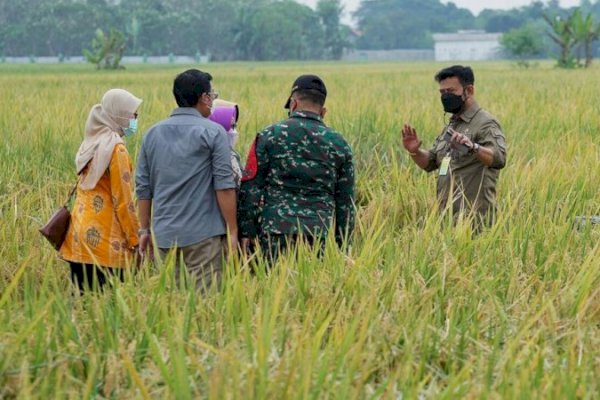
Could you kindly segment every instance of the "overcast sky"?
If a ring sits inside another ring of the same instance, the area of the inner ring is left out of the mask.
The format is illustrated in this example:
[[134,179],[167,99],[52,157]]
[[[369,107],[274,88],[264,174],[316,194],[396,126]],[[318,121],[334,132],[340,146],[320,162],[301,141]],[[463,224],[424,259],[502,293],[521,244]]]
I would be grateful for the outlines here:
[[[466,8],[476,14],[485,8],[496,9],[508,9],[522,6],[530,4],[533,0],[452,0],[459,7]],[[357,8],[360,3],[360,0],[341,0],[345,7],[346,13],[344,20],[345,23],[350,23],[350,13],[357,9]],[[567,7],[579,5],[580,0],[560,0],[559,2],[562,7]],[[301,3],[306,4],[314,8],[314,7],[318,0],[295,0]],[[442,0],[442,3],[447,3],[447,0]]]

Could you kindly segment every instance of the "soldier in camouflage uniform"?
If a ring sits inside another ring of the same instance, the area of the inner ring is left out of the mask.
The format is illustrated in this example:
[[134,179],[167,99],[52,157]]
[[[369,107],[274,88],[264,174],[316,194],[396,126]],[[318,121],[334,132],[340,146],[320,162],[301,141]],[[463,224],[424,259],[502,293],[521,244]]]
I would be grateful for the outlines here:
[[312,75],[302,75],[295,81],[285,108],[289,109],[289,118],[267,127],[258,134],[250,150],[240,192],[238,217],[243,248],[256,239],[263,252],[273,261],[281,251],[301,238],[311,244],[322,245],[330,227],[334,227],[337,243],[342,246],[353,231],[355,215],[354,200],[354,171],[351,148],[341,135],[325,125],[323,120],[326,110],[324,104],[327,93],[324,83],[319,77]]
[[498,122],[491,114],[479,107],[474,98],[474,75],[471,68],[457,65],[441,70],[435,77],[438,84],[444,111],[452,114],[449,124],[443,129],[430,150],[421,149],[421,142],[414,128],[406,123],[402,131],[403,144],[414,162],[421,168],[428,172],[438,170],[437,195],[441,210],[451,212],[454,218],[462,215],[474,219],[476,229],[493,222],[496,209],[496,185],[500,170],[505,166],[506,154],[505,137]]

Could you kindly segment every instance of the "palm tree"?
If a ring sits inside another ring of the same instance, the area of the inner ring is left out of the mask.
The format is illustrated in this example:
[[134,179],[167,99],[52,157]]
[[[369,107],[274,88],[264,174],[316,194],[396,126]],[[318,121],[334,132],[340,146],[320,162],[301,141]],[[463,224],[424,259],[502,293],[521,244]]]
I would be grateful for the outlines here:
[[[585,58],[585,66],[586,68],[590,66],[593,58],[592,47],[593,42],[600,38],[600,26],[594,23],[592,12],[588,14],[584,17],[579,8],[572,14],[572,25],[574,37],[583,49]],[[578,56],[578,64],[580,64],[579,60]]]
[[549,37],[560,47],[560,55],[558,61],[558,66],[564,68],[570,68],[574,66],[574,61],[571,54],[572,47],[577,43],[573,30],[573,14],[566,19],[559,16],[551,17],[545,14],[541,15],[553,31],[548,32]]
[[119,31],[112,28],[107,36],[101,29],[97,29],[97,30],[91,44],[92,50],[84,49],[83,54],[90,63],[96,64],[98,69],[125,69],[120,64],[126,45],[126,41],[124,35]]

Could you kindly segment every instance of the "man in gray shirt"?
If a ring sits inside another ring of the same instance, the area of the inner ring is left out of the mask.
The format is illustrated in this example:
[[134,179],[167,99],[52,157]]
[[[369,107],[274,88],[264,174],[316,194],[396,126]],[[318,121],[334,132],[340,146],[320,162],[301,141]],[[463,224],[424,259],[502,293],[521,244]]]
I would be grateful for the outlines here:
[[[233,250],[237,249],[236,190],[230,159],[230,147],[226,133],[221,126],[207,119],[217,94],[211,87],[212,75],[195,69],[190,69],[178,75],[174,80],[173,93],[178,106],[169,117],[153,126],[144,137],[137,161],[136,176],[136,191],[139,203],[140,225],[139,239],[141,255],[151,252],[150,218],[152,213],[152,229],[156,244],[163,258],[169,250],[174,249],[176,281],[181,277],[180,262],[182,258],[190,277],[198,288],[208,287],[213,282],[220,283],[224,251],[228,247]],[[223,239],[228,235],[228,243]]]

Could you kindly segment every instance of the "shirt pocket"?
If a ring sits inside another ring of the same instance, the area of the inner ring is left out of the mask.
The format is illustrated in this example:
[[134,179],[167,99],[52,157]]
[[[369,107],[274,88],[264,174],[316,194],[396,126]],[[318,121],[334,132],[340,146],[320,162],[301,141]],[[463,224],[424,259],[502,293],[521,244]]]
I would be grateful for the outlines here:
[[449,144],[450,143],[442,138],[435,143],[434,150],[436,157],[436,159],[438,166],[441,165],[443,159],[448,153],[450,149]]

